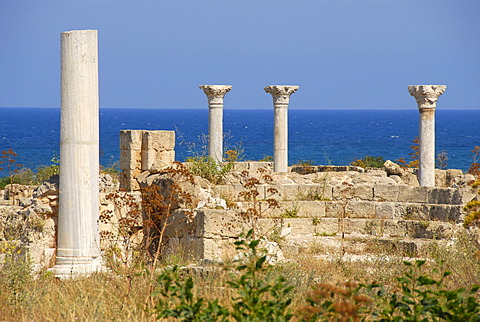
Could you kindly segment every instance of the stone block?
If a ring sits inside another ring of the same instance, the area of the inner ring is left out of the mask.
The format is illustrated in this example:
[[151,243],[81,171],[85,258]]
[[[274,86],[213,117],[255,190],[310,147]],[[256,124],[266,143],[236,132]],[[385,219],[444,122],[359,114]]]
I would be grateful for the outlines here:
[[163,150],[159,151],[151,149],[147,151],[143,150],[141,154],[142,154],[141,159],[141,169],[144,171],[148,171],[152,173],[158,173],[164,168],[172,165],[175,160],[175,150]]
[[146,131],[142,130],[121,130],[120,133],[120,150],[141,150],[142,148],[142,141],[143,133]]
[[119,175],[119,184],[120,189],[123,189],[129,191],[135,190],[139,190],[141,188],[140,187],[137,180],[136,179],[137,176],[141,174],[141,170],[122,170],[122,171]]
[[325,217],[325,201],[300,201],[292,203],[294,207],[298,207],[298,216],[304,218],[316,218]]
[[341,218],[345,215],[346,209],[346,203],[344,202],[340,202],[332,201],[330,202],[326,202],[325,205],[325,217],[334,218]]
[[346,217],[353,218],[375,218],[375,205],[373,202],[369,201],[350,201],[347,203],[346,210]]
[[371,185],[361,184],[356,185],[338,185],[333,187],[333,200],[350,199],[373,200],[373,189]]
[[460,194],[458,190],[453,188],[429,188],[428,191],[428,202],[432,204],[458,204],[461,202],[461,198]]
[[405,206],[403,203],[391,202],[376,202],[375,205],[375,217],[378,219],[401,219],[405,213]]
[[430,208],[430,219],[432,220],[447,221],[450,219],[450,215],[451,207],[446,205],[432,205]]
[[175,146],[175,131],[168,131],[158,130],[156,131],[145,131],[143,135],[143,139],[142,150],[147,151],[156,150],[154,151],[159,151],[174,150]]
[[298,184],[298,193],[299,199],[304,200],[332,200],[332,186],[326,184]]
[[172,255],[179,256],[188,261],[195,261],[204,258],[204,240],[200,238],[190,237],[187,238],[169,237],[167,241],[164,253],[167,256]]
[[446,172],[446,170],[436,169],[435,170],[435,186],[438,187],[447,187]]
[[463,171],[459,169],[447,169],[446,172],[446,184],[449,188],[450,187],[455,183],[455,178],[458,178],[463,176]]
[[396,202],[398,201],[399,193],[399,186],[397,185],[375,185],[373,189],[373,200],[378,201]]
[[428,198],[427,187],[416,187],[403,185],[399,185],[399,197],[398,201],[400,202],[417,203],[426,203],[428,202]]
[[121,150],[120,153],[120,166],[119,166],[121,170],[139,170],[141,169],[142,159],[142,154],[141,150]]
[[212,238],[236,238],[242,233],[246,232],[251,228],[248,223],[250,222],[236,211],[232,210],[225,210],[205,209],[197,211],[195,218],[196,227],[195,230],[195,237]]
[[424,204],[419,204],[411,203],[405,205],[405,211],[403,215],[403,219],[408,220],[420,220],[424,221],[426,220],[430,220],[430,205]]
[[297,200],[299,195],[299,186],[296,184],[286,184],[282,185],[279,185],[271,186],[276,189],[277,189],[278,193],[276,195],[275,193],[275,198],[279,200]]

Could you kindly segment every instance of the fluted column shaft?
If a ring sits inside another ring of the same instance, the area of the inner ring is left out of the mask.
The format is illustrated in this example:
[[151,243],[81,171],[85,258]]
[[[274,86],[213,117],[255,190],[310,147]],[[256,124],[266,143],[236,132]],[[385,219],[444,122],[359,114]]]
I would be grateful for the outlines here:
[[265,86],[264,90],[272,95],[274,106],[274,172],[287,172],[288,168],[288,106],[291,94],[295,93],[299,87],[297,86],[275,85]]
[[97,270],[101,267],[99,232],[99,180],[99,127],[98,68],[97,30],[78,30],[61,33],[61,117],[60,140],[60,185],[56,265],[53,270],[57,276],[66,276],[74,274],[88,274]]
[[209,110],[209,156],[217,162],[223,162],[223,101],[225,94],[231,90],[232,86],[228,85],[200,85],[199,87],[204,91],[208,98]]
[[409,93],[414,96],[417,102],[420,114],[419,127],[419,138],[420,142],[419,167],[418,179],[421,186],[431,187],[435,186],[435,110],[438,97],[443,94],[447,87],[443,85],[415,85],[413,86],[408,86]]

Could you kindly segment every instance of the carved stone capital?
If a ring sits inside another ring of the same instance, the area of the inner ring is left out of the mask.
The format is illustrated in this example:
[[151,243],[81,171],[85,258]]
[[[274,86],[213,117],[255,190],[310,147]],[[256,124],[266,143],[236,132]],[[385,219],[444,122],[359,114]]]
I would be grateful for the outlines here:
[[208,98],[209,107],[218,107],[223,106],[223,99],[227,92],[228,92],[232,89],[232,85],[199,85],[199,89],[200,88],[204,91]]
[[438,97],[444,93],[446,89],[446,85],[412,85],[408,87],[409,93],[414,96],[417,102],[419,109],[433,109],[436,107],[436,103],[438,99]]
[[270,93],[273,97],[274,105],[288,105],[290,97],[290,95],[296,92],[299,88],[299,86],[281,85],[269,85],[271,86],[267,86],[263,89],[268,93]]

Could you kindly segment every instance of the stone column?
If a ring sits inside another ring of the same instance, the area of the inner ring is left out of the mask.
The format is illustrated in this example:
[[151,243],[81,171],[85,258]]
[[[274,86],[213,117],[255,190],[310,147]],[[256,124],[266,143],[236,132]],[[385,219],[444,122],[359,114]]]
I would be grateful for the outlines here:
[[264,90],[273,96],[274,108],[274,172],[287,172],[288,166],[288,104],[290,99],[290,95],[294,93],[298,90],[299,86],[275,85],[265,86]]
[[226,93],[230,91],[232,87],[231,85],[200,85],[199,87],[204,91],[208,98],[209,108],[209,156],[217,162],[223,162],[223,99]]
[[61,277],[66,277],[79,274],[88,274],[101,269],[101,260],[99,234],[99,115],[97,30],[79,30],[61,33],[61,115],[60,138],[60,184],[56,265],[53,268],[55,275]]
[[435,110],[438,97],[443,94],[446,89],[446,85],[416,85],[412,86],[408,86],[409,93],[414,96],[417,102],[420,114],[419,131],[420,148],[419,163],[419,172],[418,176],[420,185],[423,186],[431,187],[435,186]]

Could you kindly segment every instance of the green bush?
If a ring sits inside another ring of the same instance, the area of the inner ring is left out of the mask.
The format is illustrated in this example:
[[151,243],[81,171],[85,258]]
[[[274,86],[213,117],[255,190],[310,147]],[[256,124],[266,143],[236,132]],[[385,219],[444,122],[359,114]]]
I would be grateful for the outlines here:
[[384,166],[385,160],[381,157],[367,156],[365,156],[361,159],[356,160],[351,163],[352,166],[356,166],[364,168],[383,168]]

